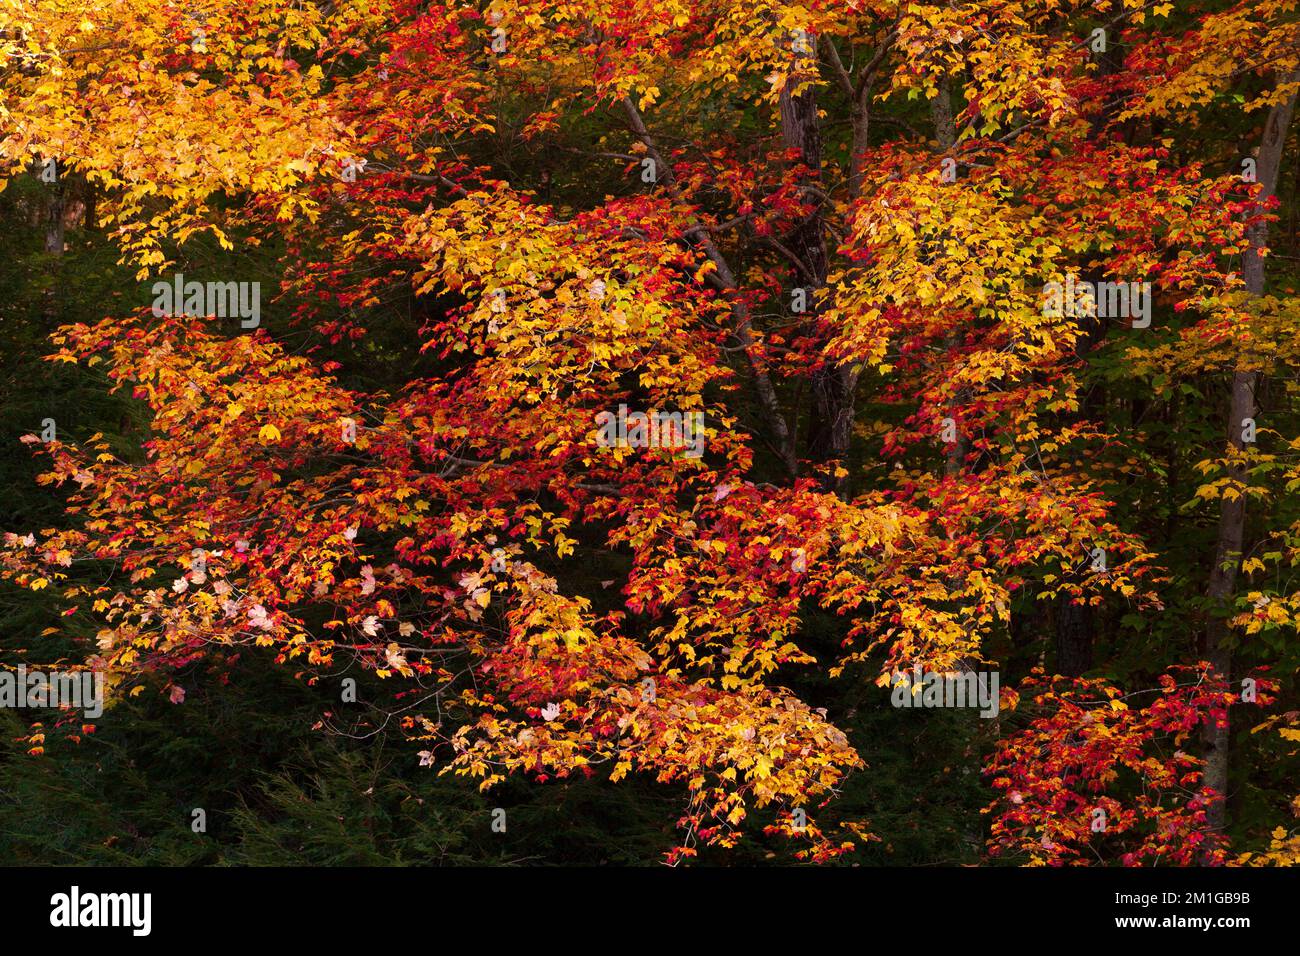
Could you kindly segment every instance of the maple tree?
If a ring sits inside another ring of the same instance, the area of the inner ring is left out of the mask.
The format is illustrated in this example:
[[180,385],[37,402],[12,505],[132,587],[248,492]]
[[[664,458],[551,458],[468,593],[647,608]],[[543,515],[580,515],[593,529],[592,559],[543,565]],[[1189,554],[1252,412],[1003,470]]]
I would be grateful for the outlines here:
[[[1297,298],[1267,288],[1266,258],[1299,80],[1296,4],[1287,0],[1181,5],[1113,0],[618,3],[228,2],[6,0],[0,7],[0,152],[12,177],[49,160],[96,197],[98,217],[138,281],[169,280],[196,243],[280,250],[275,322],[244,332],[217,317],[128,308],[52,330],[50,361],[81,366],[145,409],[148,433],[131,449],[102,435],[27,442],[48,461],[41,483],[61,490],[65,523],[6,533],[0,575],[28,590],[56,590],[115,698],[154,690],[183,703],[196,661],[223,667],[257,647],[312,684],[363,668],[392,688],[365,721],[397,721],[421,762],[492,788],[514,773],[538,780],[645,775],[685,793],[674,861],[735,844],[758,811],[808,859],[827,862],[879,839],[869,819],[837,818],[834,798],[872,759],[829,709],[794,689],[806,672],[853,684],[876,707],[899,672],[1006,668],[1022,623],[1051,608],[1037,673],[1007,688],[989,759],[989,852],[1038,864],[1292,861],[1294,836],[1234,856],[1224,834],[1231,716],[1292,694],[1299,514],[1247,527],[1247,502],[1284,503],[1298,486],[1294,380]],[[1106,389],[1123,377],[1166,406],[1195,394],[1228,437],[1170,451],[1197,473],[1194,508],[1219,508],[1195,572],[1176,579],[1153,518],[1168,467]],[[1174,603],[1203,634],[1196,645],[1148,655],[1120,688],[1096,638],[1103,615],[1159,619]],[[703,416],[702,451],[601,444],[599,417],[623,407]],[[1148,314],[1125,324],[1044,304],[1044,288],[1077,280],[1149,283]],[[387,328],[414,346],[397,388],[364,384]],[[1285,383],[1260,443],[1242,436],[1264,379]],[[71,712],[31,730],[30,748],[88,732]],[[1241,679],[1269,664],[1280,686],[1242,702]],[[1218,125],[1227,117],[1258,149],[1239,157]],[[830,643],[808,637],[826,619],[838,629]],[[1240,664],[1235,648],[1271,634]],[[1177,589],[1206,594],[1193,610]],[[1200,396],[1205,378],[1229,390]]]

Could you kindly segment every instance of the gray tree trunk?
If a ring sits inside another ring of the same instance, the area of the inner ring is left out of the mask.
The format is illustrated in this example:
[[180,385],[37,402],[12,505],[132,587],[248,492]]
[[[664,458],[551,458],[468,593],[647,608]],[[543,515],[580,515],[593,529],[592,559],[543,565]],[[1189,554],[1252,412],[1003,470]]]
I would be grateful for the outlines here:
[[[1246,516],[1245,497],[1239,496],[1231,500],[1221,499],[1216,547],[1207,590],[1210,605],[1203,646],[1204,656],[1227,678],[1231,677],[1232,653],[1226,642],[1229,635],[1228,617],[1233,602],[1239,566],[1242,558]],[[1273,107],[1266,121],[1257,158],[1258,203],[1264,203],[1276,190],[1284,148],[1296,104],[1294,93],[1289,100]],[[1202,738],[1205,745],[1205,786],[1220,794],[1207,811],[1210,826],[1221,834],[1226,822],[1230,737],[1230,729],[1226,721],[1223,727],[1206,727]],[[1242,419],[1255,417],[1259,374],[1243,365],[1234,372],[1229,395],[1228,437],[1236,453],[1243,453]],[[1265,268],[1262,250],[1267,246],[1268,230],[1266,223],[1253,224],[1247,233],[1249,245],[1244,256],[1243,277],[1247,291],[1257,296],[1265,293]],[[1235,466],[1228,471],[1232,480],[1245,484],[1247,477],[1243,469]],[[1297,75],[1291,75],[1283,82],[1295,82]]]

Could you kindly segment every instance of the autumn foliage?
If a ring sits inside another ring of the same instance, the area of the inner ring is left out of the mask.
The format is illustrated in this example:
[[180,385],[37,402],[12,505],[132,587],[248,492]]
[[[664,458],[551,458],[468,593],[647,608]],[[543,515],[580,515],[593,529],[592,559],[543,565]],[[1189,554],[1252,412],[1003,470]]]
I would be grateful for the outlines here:
[[[1224,775],[1275,756],[1225,760],[1229,740],[1292,740],[1275,704],[1295,700],[1300,420],[1294,391],[1300,314],[1286,268],[1265,255],[1280,227],[1278,178],[1300,80],[1300,21],[1290,0],[1143,4],[1137,0],[549,2],[10,0],[0,5],[0,155],[11,178],[54,158],[61,177],[84,188],[142,292],[131,304],[50,330],[48,361],[78,366],[139,407],[145,426],[131,443],[96,434],[28,439],[65,519],[55,527],[7,529],[0,575],[24,589],[56,591],[85,666],[107,673],[111,701],[149,692],[177,702],[241,655],[263,655],[313,685],[364,671],[383,683],[366,721],[392,721],[410,740],[409,759],[493,789],[507,778],[649,777],[682,794],[672,862],[736,843],[755,827],[792,838],[800,858],[831,862],[885,838],[869,818],[839,813],[835,798],[886,743],[851,732],[858,709],[887,707],[896,672],[1000,671],[1002,713],[980,724],[988,855],[1036,865],[1295,862],[1293,827],[1229,842]],[[193,273],[191,248],[232,251],[220,280],[242,281],[240,250],[272,250],[277,274],[261,278],[262,326],[144,306],[151,283]],[[621,409],[702,415],[701,451],[602,443],[599,416]],[[1044,288],[1076,282],[1150,283],[1149,315],[1108,317],[1044,307]],[[1231,384],[1275,382],[1249,442],[1225,416]],[[80,716],[69,711],[31,730],[33,752],[85,734]],[[368,377],[397,341],[411,350],[398,384]],[[343,706],[321,713],[323,732],[353,721]]]

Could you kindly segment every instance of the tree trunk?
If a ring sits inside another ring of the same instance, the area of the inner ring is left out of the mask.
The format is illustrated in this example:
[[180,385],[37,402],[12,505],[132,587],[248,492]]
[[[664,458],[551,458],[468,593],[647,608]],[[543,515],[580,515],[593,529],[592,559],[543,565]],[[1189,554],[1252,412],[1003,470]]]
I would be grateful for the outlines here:
[[[1210,605],[1203,643],[1204,656],[1227,678],[1231,678],[1231,650],[1227,645],[1228,623],[1244,541],[1246,513],[1244,494],[1231,499],[1221,498],[1216,547],[1207,590]],[[1295,93],[1287,101],[1273,107],[1265,124],[1256,164],[1257,180],[1260,186],[1256,201],[1258,205],[1267,201],[1276,190],[1283,152],[1296,103]],[[1222,727],[1206,727],[1202,737],[1206,748],[1204,785],[1218,795],[1208,809],[1209,824],[1221,834],[1226,823],[1230,730],[1226,720]],[[1230,391],[1228,436],[1235,455],[1243,454],[1242,419],[1255,417],[1259,374],[1243,361],[1234,372]],[[1244,256],[1243,279],[1248,293],[1262,295],[1266,287],[1263,250],[1269,240],[1267,223],[1257,223],[1247,230],[1248,246]],[[1244,468],[1233,464],[1228,475],[1243,488],[1248,478]],[[1295,82],[1299,75],[1293,74],[1283,82]]]
[[[814,371],[812,379],[813,404],[807,443],[808,456],[815,462],[846,462],[852,436],[856,376],[849,365],[829,365]],[[816,95],[812,86],[807,86],[796,96],[788,85],[782,92],[780,99],[783,141],[788,148],[798,150],[801,162],[807,167],[810,185],[821,187],[822,145],[818,124]],[[799,262],[794,266],[800,282],[807,291],[807,301],[815,304],[817,291],[825,285],[829,267],[823,211],[819,200],[809,215],[793,229],[787,238],[789,250]],[[844,494],[846,481],[832,476],[827,481],[828,490]]]
[[44,248],[45,252],[57,258],[50,266],[50,286],[45,292],[42,314],[47,323],[51,325],[57,321],[59,314],[59,287],[61,283],[61,269],[59,263],[63,255],[65,244],[65,187],[60,170],[60,178],[55,182],[47,186],[48,194]]
[[47,208],[46,229],[44,248],[46,252],[61,256],[64,250],[65,240],[64,211],[65,213],[64,190],[62,183],[57,183],[50,186],[49,201]]
[[1093,611],[1091,605],[1074,602],[1070,595],[1061,595],[1057,600],[1057,609],[1055,633],[1056,673],[1069,677],[1078,677],[1093,667],[1094,630]]

